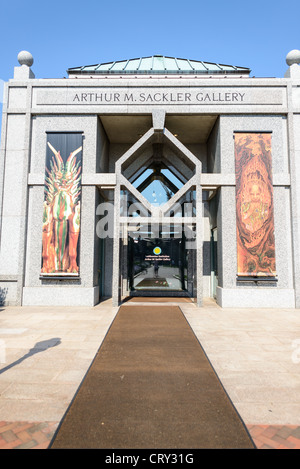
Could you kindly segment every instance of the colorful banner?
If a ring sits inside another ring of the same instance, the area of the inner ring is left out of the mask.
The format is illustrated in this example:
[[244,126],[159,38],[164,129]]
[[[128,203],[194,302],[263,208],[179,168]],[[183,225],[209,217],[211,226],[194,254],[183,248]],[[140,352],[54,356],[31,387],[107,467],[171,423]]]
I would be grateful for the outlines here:
[[276,276],[275,255],[274,224],[273,199],[271,133],[235,133],[235,156],[236,178],[236,203],[237,225],[237,270],[238,276],[249,276],[253,277],[266,276],[272,277]]
[[41,274],[45,276],[79,276],[79,254],[80,218],[81,186],[82,156],[82,133],[47,133],[47,146],[45,176],[44,209],[43,214],[42,263]]

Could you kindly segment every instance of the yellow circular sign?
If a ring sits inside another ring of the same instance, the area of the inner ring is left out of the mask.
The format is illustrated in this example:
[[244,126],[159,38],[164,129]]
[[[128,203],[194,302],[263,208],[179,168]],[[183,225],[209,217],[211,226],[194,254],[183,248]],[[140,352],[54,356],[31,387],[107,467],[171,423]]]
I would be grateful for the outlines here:
[[155,247],[153,250],[154,254],[159,255],[161,252],[161,248],[159,247]]

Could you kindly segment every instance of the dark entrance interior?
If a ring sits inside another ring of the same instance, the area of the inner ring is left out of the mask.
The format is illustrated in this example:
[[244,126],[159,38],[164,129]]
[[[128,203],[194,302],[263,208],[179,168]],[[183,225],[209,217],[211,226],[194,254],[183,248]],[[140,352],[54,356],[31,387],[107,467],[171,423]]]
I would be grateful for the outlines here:
[[147,292],[155,291],[166,292],[183,292],[187,290],[187,262],[184,236],[180,237],[176,237],[176,233],[161,233],[161,237],[157,238],[151,238],[148,233],[142,234],[137,237],[129,237],[128,244],[128,270],[129,292]]

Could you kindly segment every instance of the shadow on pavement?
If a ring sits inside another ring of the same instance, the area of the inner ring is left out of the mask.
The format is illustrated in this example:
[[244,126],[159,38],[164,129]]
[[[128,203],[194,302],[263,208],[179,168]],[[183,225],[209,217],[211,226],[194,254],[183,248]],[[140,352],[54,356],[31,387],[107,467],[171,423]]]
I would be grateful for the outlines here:
[[28,358],[38,353],[43,352],[50,348],[54,347],[62,343],[60,338],[53,338],[48,340],[37,342],[34,346],[34,347],[29,350],[25,355],[9,365],[1,369],[0,370],[0,374],[1,374],[19,364]]

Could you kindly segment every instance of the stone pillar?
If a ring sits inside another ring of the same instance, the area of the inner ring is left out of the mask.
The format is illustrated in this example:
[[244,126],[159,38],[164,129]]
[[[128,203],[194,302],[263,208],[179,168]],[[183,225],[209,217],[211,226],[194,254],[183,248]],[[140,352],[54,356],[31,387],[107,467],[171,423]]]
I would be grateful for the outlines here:
[[[197,174],[196,199],[196,264],[197,286],[197,297],[196,301],[198,307],[202,306],[203,302],[203,218],[202,195],[202,187],[200,184],[200,174]],[[196,172],[198,172],[198,168],[196,168]]]
[[290,79],[287,87],[288,95],[288,109],[287,122],[289,149],[288,147],[289,155],[290,172],[291,182],[291,216],[292,240],[294,279],[295,301],[295,307],[300,308],[300,222],[300,133],[300,115],[294,113],[293,109],[300,107],[300,96],[298,91],[300,84],[300,50],[293,50],[287,54],[286,61],[289,66],[289,68],[285,75],[285,77]]
[[[17,56],[21,67],[15,67],[14,79],[6,85],[6,98],[3,104],[3,128],[1,145],[2,175],[1,188],[2,196],[1,201],[0,266],[0,300],[3,304],[20,305],[22,301],[22,291],[24,280],[26,235],[27,231],[27,210],[28,188],[27,183],[30,140],[31,118],[30,110],[31,104],[31,85],[30,79],[35,77],[30,68],[34,60],[30,53],[23,51]],[[13,109],[18,109],[18,113],[14,113]]]
[[218,261],[218,276],[217,299],[218,304],[222,305],[222,289],[232,289],[236,288],[236,271],[237,267],[236,254],[236,224],[235,201],[235,186],[221,186],[220,191],[219,204],[217,217],[218,235],[217,251]]
[[117,182],[114,191],[114,228],[113,251],[113,267],[112,290],[112,298],[113,306],[119,306],[121,300],[120,289],[120,224],[119,220],[120,214],[120,188],[119,175],[117,171]]

